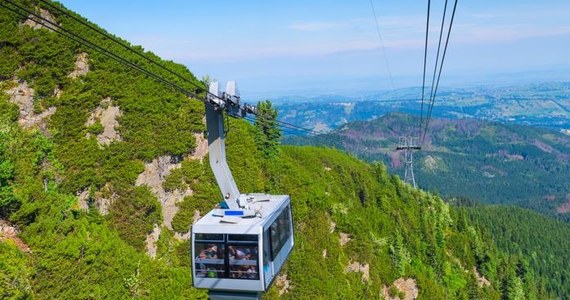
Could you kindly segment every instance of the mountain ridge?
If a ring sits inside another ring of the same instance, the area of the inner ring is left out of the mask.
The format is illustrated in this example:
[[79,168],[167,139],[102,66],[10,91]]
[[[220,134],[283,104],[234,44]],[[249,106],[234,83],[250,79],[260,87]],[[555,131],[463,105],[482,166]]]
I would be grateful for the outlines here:
[[[421,151],[415,151],[415,169],[416,179],[420,186],[440,193],[446,197],[466,197],[486,203],[516,203],[555,216],[568,220],[568,215],[559,213],[567,201],[567,196],[570,192],[568,181],[570,142],[570,136],[545,129],[471,119],[452,120],[448,119],[431,119],[429,131]],[[285,143],[326,145],[345,150],[367,161],[384,161],[392,172],[403,173],[402,153],[395,150],[399,138],[418,132],[419,118],[404,114],[392,113],[371,121],[358,121],[341,126],[337,131],[312,138],[286,137]]]

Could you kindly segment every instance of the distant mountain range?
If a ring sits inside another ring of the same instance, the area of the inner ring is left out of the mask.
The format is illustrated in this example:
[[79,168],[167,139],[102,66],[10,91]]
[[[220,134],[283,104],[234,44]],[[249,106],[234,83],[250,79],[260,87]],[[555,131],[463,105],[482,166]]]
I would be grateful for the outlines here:
[[[416,181],[421,188],[439,193],[446,197],[465,197],[486,203],[516,204],[534,209],[570,221],[570,136],[546,129],[528,126],[510,125],[472,119],[432,119],[429,132],[422,150],[414,153]],[[400,137],[408,135],[416,131],[419,118],[400,113],[392,113],[373,120],[352,122],[344,125],[331,133],[310,137],[287,136],[283,143],[321,145],[342,149],[368,161],[383,161],[391,172],[403,176],[403,153],[395,150]]]
[[[457,119],[462,118],[473,118],[498,121],[507,123],[549,127],[559,130],[568,130],[570,126],[570,82],[546,82],[542,83],[494,87],[484,86],[465,88],[442,89],[437,96],[433,110],[433,116],[438,117]],[[351,121],[370,120],[391,112],[403,112],[415,115],[420,115],[421,109],[421,88],[407,88],[351,97],[347,96],[329,95],[314,97],[291,96],[273,99],[280,112],[280,120],[319,131],[328,131],[333,130]]]

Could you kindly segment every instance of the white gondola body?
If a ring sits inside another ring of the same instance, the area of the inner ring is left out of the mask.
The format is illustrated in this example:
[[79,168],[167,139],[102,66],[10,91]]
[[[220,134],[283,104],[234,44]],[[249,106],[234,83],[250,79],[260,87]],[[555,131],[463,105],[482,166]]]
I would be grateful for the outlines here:
[[193,283],[196,288],[203,288],[212,291],[236,291],[261,292],[266,291],[281,269],[292,250],[294,243],[290,199],[288,195],[268,195],[255,194],[246,196],[250,199],[263,198],[264,202],[257,202],[251,205],[251,209],[256,211],[257,215],[246,218],[231,216],[220,217],[225,213],[232,212],[232,210],[215,209],[211,211],[192,226],[191,232],[192,240],[192,257]]

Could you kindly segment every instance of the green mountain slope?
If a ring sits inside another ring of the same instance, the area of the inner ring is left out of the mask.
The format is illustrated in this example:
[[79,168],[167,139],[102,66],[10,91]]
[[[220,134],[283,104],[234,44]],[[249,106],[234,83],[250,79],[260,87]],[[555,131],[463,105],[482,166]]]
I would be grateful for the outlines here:
[[[4,9],[0,8],[1,71],[0,118],[0,218],[4,224],[0,233],[0,297],[10,299],[113,299],[134,298],[167,299],[204,299],[207,293],[192,288],[189,242],[186,235],[194,217],[213,207],[220,199],[203,150],[203,105],[152,80]],[[389,176],[383,164],[369,164],[335,150],[306,147],[282,147],[275,157],[267,158],[257,148],[254,126],[238,120],[231,120],[227,146],[229,162],[239,187],[244,192],[291,193],[296,237],[296,247],[280,278],[266,295],[266,299],[286,298],[359,299],[404,295],[394,284],[409,278],[407,293],[425,299],[516,299],[520,294],[535,300],[549,296],[542,288],[545,278],[535,277],[531,271],[518,274],[510,271],[527,260],[516,254],[507,256],[483,238],[476,228],[437,196],[411,189],[395,177]],[[196,88],[168,75],[117,46],[89,33],[64,15],[39,9],[35,1],[15,1],[54,19],[63,26],[196,92]],[[185,67],[147,55],[201,85]]]
[[[466,197],[486,203],[514,203],[565,219],[570,220],[566,203],[570,200],[567,196],[570,192],[570,136],[539,128],[496,123],[470,119],[456,120],[436,119],[431,122],[429,133],[422,151],[416,151],[414,155],[416,180],[421,188],[437,192],[446,197]],[[393,113],[374,120],[350,123],[332,133],[311,138],[289,137],[284,142],[295,144],[326,145],[345,150],[367,161],[384,161],[392,173],[403,174],[403,153],[398,153],[395,149],[400,137],[415,133],[420,119],[407,115]]]
[[481,228],[485,230],[487,235],[494,241],[498,248],[503,249],[508,253],[522,255],[528,258],[528,265],[519,266],[519,272],[530,267],[538,276],[549,279],[545,284],[547,289],[553,291],[562,300],[570,294],[570,252],[570,226],[526,209],[512,206],[494,206],[477,206],[467,207],[466,211],[470,219]]

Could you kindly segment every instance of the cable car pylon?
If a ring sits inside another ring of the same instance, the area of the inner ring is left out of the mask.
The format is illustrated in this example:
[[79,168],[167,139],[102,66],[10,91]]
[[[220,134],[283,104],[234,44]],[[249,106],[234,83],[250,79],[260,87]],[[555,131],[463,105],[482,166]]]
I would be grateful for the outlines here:
[[421,146],[419,144],[419,137],[414,137],[408,136],[406,137],[399,137],[399,144],[396,148],[396,150],[401,151],[403,150],[405,155],[405,165],[404,178],[404,182],[409,184],[416,188],[417,188],[413,170],[413,150],[421,150]]

